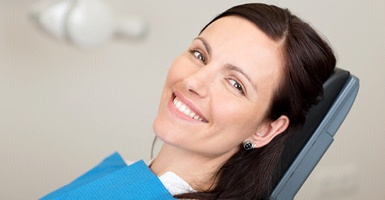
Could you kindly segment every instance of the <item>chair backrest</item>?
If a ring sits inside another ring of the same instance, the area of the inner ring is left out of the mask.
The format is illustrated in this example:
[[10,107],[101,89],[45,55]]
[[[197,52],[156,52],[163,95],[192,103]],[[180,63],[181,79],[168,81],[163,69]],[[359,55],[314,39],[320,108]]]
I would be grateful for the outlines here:
[[311,108],[307,116],[307,120],[300,132],[292,137],[285,146],[281,159],[280,164],[276,172],[278,178],[274,190],[269,200],[283,200],[293,199],[300,188],[329,147],[333,141],[333,137],[349,112],[358,92],[359,86],[359,79],[345,70],[336,68],[333,74],[324,84],[324,98],[316,105]]

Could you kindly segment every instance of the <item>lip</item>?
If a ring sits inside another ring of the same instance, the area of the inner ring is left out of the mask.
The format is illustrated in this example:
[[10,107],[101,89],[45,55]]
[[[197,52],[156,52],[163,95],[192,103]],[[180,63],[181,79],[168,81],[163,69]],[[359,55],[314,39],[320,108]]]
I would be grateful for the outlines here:
[[[201,111],[198,108],[198,107],[193,104],[193,103],[180,93],[178,92],[174,92],[172,95],[168,105],[169,108],[172,113],[185,120],[193,122],[199,122],[208,123],[208,120],[203,116]],[[179,101],[180,101],[184,104],[189,107],[192,112],[193,112],[203,120],[201,121],[197,120],[190,117],[181,112],[180,110],[176,108],[173,101],[176,97],[177,97]]]

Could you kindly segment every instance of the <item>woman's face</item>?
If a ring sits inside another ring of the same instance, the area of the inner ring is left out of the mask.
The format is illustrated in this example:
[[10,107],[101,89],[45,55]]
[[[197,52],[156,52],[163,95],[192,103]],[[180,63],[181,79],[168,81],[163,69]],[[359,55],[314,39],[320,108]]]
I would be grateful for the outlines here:
[[267,126],[268,121],[264,117],[272,100],[273,94],[281,79],[282,73],[282,60],[280,48],[280,44],[270,39],[251,22],[236,16],[230,16],[219,19],[206,28],[191,44],[188,50],[178,57],[170,67],[162,95],[157,116],[154,123],[154,129],[157,136],[167,144],[204,156],[215,157],[228,154],[230,156],[240,149],[240,144],[247,140],[257,139]]

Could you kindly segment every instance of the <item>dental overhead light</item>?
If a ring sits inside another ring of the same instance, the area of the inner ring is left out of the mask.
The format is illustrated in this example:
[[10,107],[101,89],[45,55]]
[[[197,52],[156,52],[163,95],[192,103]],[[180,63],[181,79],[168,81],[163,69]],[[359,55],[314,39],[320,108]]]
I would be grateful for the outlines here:
[[34,4],[30,13],[30,17],[44,30],[57,38],[69,41],[77,46],[88,48],[99,47],[105,45],[112,37],[117,35],[133,39],[142,37],[146,34],[147,28],[146,24],[143,19],[136,17],[126,17],[118,19],[114,16],[110,9],[106,6],[102,0],[43,0]]

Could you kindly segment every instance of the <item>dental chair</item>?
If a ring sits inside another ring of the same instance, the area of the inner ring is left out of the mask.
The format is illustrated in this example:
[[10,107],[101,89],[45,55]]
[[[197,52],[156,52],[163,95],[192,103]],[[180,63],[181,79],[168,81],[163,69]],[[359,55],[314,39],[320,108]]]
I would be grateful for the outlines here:
[[286,200],[293,199],[296,194],[305,181],[334,140],[333,138],[349,111],[355,99],[359,89],[359,79],[345,70],[336,68],[333,74],[324,84],[324,97],[317,105],[312,107],[308,113],[306,122],[301,130],[290,139],[284,148],[280,161],[280,165],[276,171],[278,180],[275,184],[275,187],[270,197],[270,200]]

